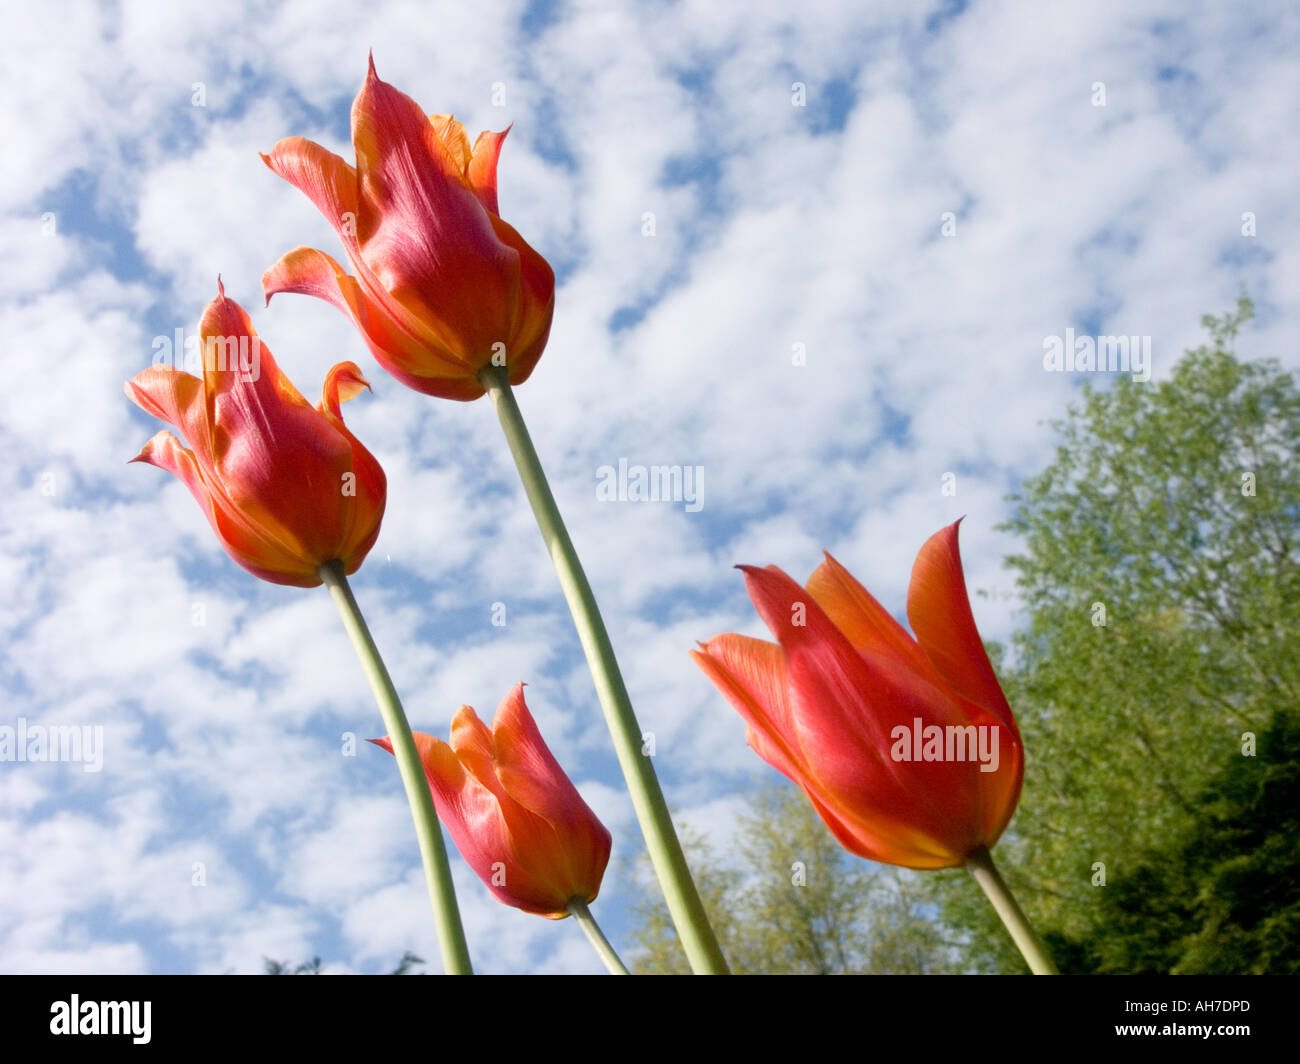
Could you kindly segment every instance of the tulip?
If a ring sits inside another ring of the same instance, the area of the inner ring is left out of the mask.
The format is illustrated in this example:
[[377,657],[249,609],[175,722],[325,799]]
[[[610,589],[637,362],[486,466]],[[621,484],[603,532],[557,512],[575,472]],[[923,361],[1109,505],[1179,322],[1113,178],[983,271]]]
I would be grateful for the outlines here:
[[465,128],[451,116],[425,114],[414,100],[377,78],[372,58],[366,80],[351,109],[356,166],[300,136],[281,140],[263,159],[272,170],[305,193],[338,231],[356,276],[351,276],[325,252],[301,246],[283,257],[262,277],[267,299],[281,291],[300,292],[328,300],[349,316],[381,365],[405,385],[441,398],[471,400],[485,394],[478,373],[487,366],[507,366],[510,384],[523,383],[539,360],[548,336],[554,308],[554,275],[548,263],[498,215],[496,167],[506,133],[483,132],[471,148]]
[[719,635],[691,654],[746,721],[748,742],[758,755],[801,786],[832,833],[848,850],[864,858],[921,870],[961,866],[997,841],[1015,811],[1024,772],[1019,730],[976,630],[966,592],[958,547],[958,523],[932,536],[921,549],[911,575],[907,609],[915,640],[829,553],[803,589],[779,568],[742,566],[751,600],[780,645],[735,634]]
[[287,586],[319,587],[321,565],[338,561],[349,574],[358,568],[378,536],[386,498],[386,478],[379,464],[344,424],[340,404],[369,386],[353,362],[336,364],[326,376],[320,406],[313,408],[282,373],[239,304],[226,298],[219,280],[219,296],[205,308],[199,326],[204,365],[201,378],[166,365],[154,365],[125,384],[126,395],[145,410],[182,431],[189,448],[165,429],[153,437],[135,459],[168,470],[183,480],[204,511],[219,541],[238,564],[262,579]]
[[[446,826],[464,859],[502,903],[553,919],[565,918],[574,899],[585,904],[596,898],[611,850],[611,837],[549,752],[525,703],[521,682],[502,701],[489,732],[470,706],[461,706],[452,722],[450,745],[424,733],[414,735],[440,820]],[[371,741],[391,752],[388,738]]]

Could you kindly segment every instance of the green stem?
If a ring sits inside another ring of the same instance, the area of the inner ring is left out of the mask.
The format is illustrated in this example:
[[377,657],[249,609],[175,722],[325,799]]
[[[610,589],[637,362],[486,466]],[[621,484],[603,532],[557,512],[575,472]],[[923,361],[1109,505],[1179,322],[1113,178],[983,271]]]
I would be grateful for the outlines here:
[[585,901],[579,898],[573,898],[568,905],[569,911],[576,919],[611,974],[618,975],[626,975],[630,974],[592,916]]
[[1060,974],[1045,947],[997,870],[987,847],[980,846],[967,857],[967,867],[990,901],[1034,974],[1041,975]]
[[334,561],[321,566],[319,573],[336,605],[366,673],[380,709],[414,819],[427,884],[434,914],[446,974],[473,974],[457,903],[446,850],[427,779],[408,722],[393,684],[354,597],[340,562]]
[[575,623],[654,868],[691,967],[698,974],[721,974],[729,971],[691,875],[651,761],[640,752],[643,738],[591,589],[564,524],[510,386],[506,368],[487,366],[479,376],[494,406]]

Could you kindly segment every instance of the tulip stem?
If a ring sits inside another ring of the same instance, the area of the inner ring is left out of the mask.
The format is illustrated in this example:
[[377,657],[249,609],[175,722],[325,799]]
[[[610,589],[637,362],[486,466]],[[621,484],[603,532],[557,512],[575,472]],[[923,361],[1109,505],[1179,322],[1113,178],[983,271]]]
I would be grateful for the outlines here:
[[729,970],[691,875],[651,761],[642,751],[643,738],[596,601],[561,516],[511,388],[506,367],[487,366],[479,376],[494,406],[571,612],[654,868],[691,967],[696,974],[724,974]]
[[568,904],[568,910],[575,918],[611,974],[618,975],[629,975],[629,972],[591,914],[585,901],[575,897]]
[[405,714],[394,686],[355,599],[340,563],[335,561],[320,566],[319,574],[329,590],[366,673],[380,709],[414,819],[428,889],[433,908],[445,973],[450,974],[473,974],[468,949],[460,916],[446,850],[428,782]]
[[1046,948],[997,870],[987,847],[980,846],[967,856],[967,867],[990,901],[1035,975],[1053,975],[1059,973]]

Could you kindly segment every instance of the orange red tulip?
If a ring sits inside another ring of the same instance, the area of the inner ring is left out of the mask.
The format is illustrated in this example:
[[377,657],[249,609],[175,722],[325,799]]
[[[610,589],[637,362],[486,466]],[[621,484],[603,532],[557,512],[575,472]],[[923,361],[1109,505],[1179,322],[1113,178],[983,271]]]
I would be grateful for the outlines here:
[[267,297],[290,290],[329,300],[352,319],[378,361],[399,380],[418,391],[443,398],[471,400],[485,394],[477,374],[488,365],[506,365],[512,385],[525,381],[539,360],[548,336],[554,308],[554,275],[548,263],[498,215],[497,161],[506,133],[482,132],[471,148],[465,128],[450,116],[425,114],[414,100],[379,79],[372,60],[366,81],[352,105],[352,133],[356,165],[299,136],[281,140],[263,159],[269,167],[309,196],[340,236],[355,274],[350,275],[326,253],[304,246],[290,252],[266,272],[262,281]]
[[183,480],[203,510],[223,547],[237,563],[257,576],[274,583],[304,587],[320,586],[319,566],[338,560],[349,575],[358,568],[378,536],[386,499],[386,477],[377,461],[344,425],[340,404],[369,386],[353,362],[336,364],[326,376],[320,404],[313,408],[282,373],[239,304],[227,298],[219,282],[219,296],[205,308],[198,327],[203,353],[203,377],[157,364],[125,384],[126,394],[144,410],[181,430],[188,448],[166,429],[153,436],[135,459],[169,471]]
[[745,720],[749,744],[765,760],[801,786],[833,834],[851,853],[882,862],[921,870],[960,866],[976,847],[994,845],[1015,812],[1023,775],[1023,751],[1018,727],[976,630],[964,584],[956,523],[933,536],[923,545],[912,571],[907,612],[915,639],[830,554],[803,588],[778,568],[742,566],[750,598],[778,644],[734,634],[719,635],[691,654]]
[[[502,701],[489,731],[469,706],[461,706],[453,720],[450,745],[428,734],[414,733],[440,821],[446,826],[461,854],[497,898],[505,904],[554,919],[564,918],[571,899],[589,902],[596,898],[611,851],[611,837],[549,752],[526,705],[521,682]],[[374,741],[392,753],[388,738]]]

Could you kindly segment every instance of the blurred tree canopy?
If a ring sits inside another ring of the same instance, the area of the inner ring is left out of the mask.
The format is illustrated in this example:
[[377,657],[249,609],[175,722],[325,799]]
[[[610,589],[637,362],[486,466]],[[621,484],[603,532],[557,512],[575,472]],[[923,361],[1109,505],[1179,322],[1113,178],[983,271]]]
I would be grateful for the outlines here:
[[[1022,485],[1005,526],[1022,547],[1007,563],[1015,572],[1027,619],[1009,646],[990,650],[1021,727],[1027,751],[1025,785],[1016,819],[993,853],[1000,869],[1065,972],[1300,972],[1300,698],[1300,396],[1295,378],[1273,361],[1242,362],[1231,351],[1238,332],[1254,315],[1245,297],[1233,313],[1202,318],[1210,342],[1185,354],[1165,380],[1137,382],[1124,375],[1100,389],[1086,383],[1065,417],[1054,425],[1058,444],[1048,467]],[[842,852],[800,794],[763,798],[740,829],[739,854],[696,854],[710,911],[718,914],[724,950],[738,971],[1025,971],[1023,962],[979,890],[962,870],[916,876],[860,861]],[[663,913],[651,907],[642,924],[643,970],[683,970]],[[793,860],[806,862],[809,886],[790,889]]]
[[[288,962],[277,961],[267,957],[263,958],[264,975],[321,975],[321,958],[317,956],[310,961],[301,963],[295,966]],[[395,969],[387,974],[394,975],[402,975],[411,974],[415,965],[421,965],[425,963],[422,958],[408,950],[403,955]]]

